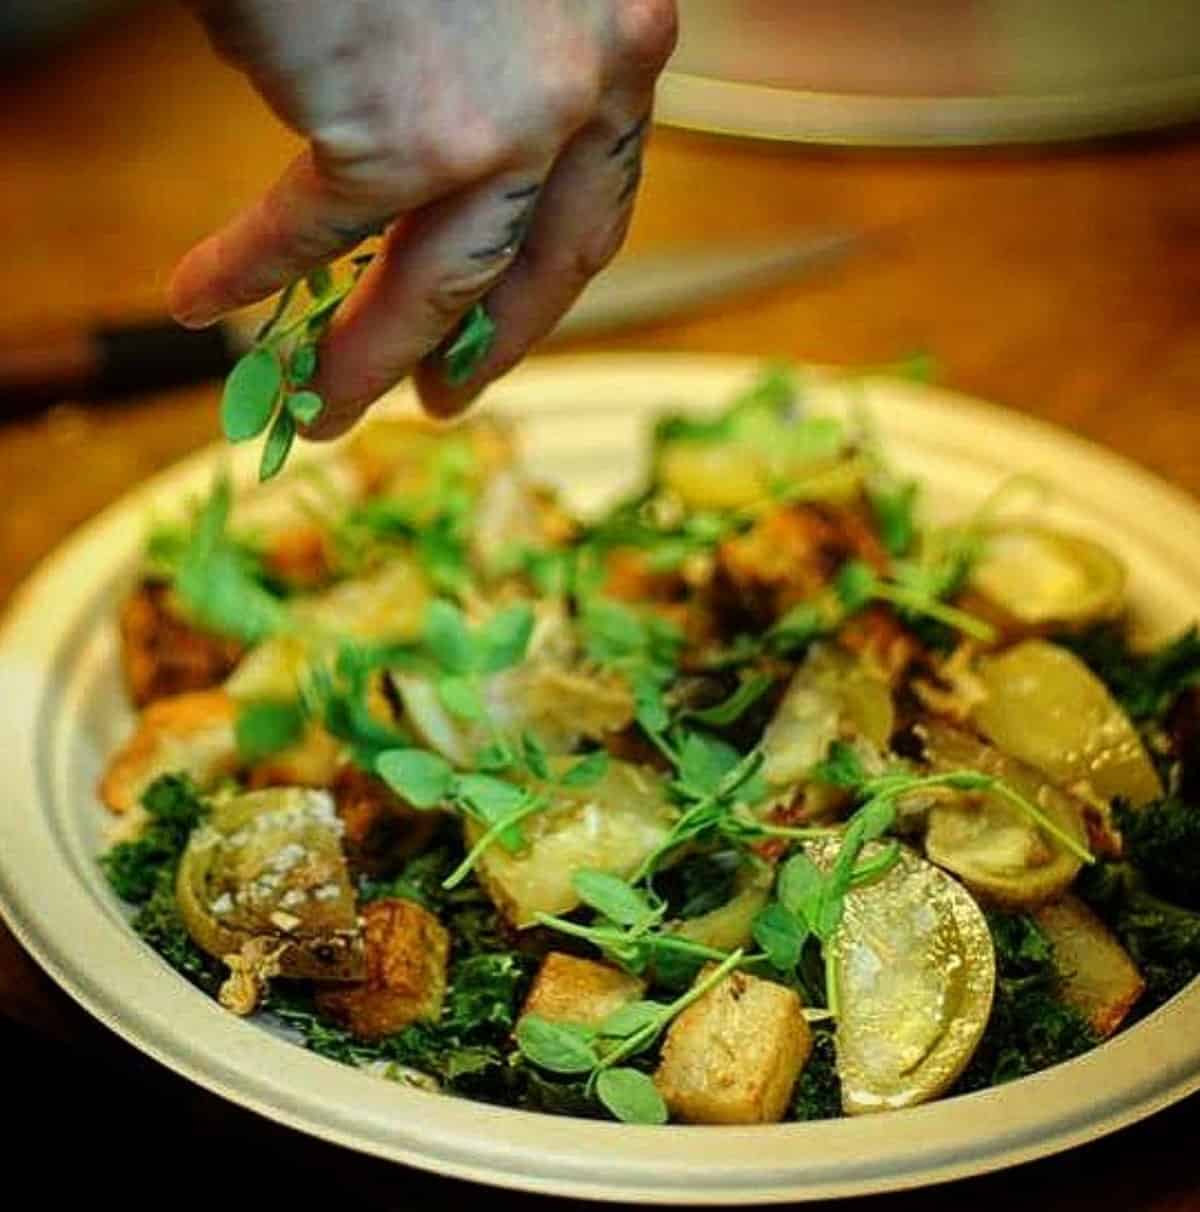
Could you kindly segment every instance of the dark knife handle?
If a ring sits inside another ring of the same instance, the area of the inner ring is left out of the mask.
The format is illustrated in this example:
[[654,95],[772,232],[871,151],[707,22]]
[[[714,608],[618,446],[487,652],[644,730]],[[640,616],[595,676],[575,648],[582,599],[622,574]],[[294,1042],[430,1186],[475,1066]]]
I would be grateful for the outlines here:
[[224,377],[240,353],[229,329],[219,323],[203,330],[189,330],[165,320],[133,325],[42,332],[23,341],[0,343],[0,418],[21,416],[66,400],[101,400],[165,390]]

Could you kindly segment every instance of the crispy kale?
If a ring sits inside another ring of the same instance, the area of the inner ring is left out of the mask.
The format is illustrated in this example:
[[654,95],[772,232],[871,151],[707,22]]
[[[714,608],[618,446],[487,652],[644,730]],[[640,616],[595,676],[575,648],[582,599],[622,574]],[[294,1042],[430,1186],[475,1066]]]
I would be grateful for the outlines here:
[[1200,806],[1187,803],[1178,798],[1168,798],[1138,809],[1118,806],[1116,817],[1124,842],[1125,856],[1141,873],[1152,891],[1168,900],[1200,911]]
[[189,835],[207,810],[191,782],[185,776],[165,775],[154,781],[142,796],[142,804],[149,816],[149,822],[140,837],[132,841],[118,843],[101,857],[101,864],[112,887],[121,899],[132,904],[143,904],[152,898],[159,884],[159,876],[164,867],[174,867],[182,853]]
[[838,1075],[834,1037],[830,1031],[817,1029],[814,1034],[812,1051],[793,1093],[790,1118],[801,1121],[825,1119],[839,1117],[842,1113],[840,1080]]
[[136,933],[188,980],[210,993],[215,993],[222,979],[222,967],[193,943],[179,915],[174,892],[177,867],[191,832],[203,818],[207,809],[192,783],[185,776],[164,775],[151,784],[141,799],[150,819],[141,837],[133,841],[119,843],[101,857],[101,864],[114,891],[125,901],[140,906],[131,923]]
[[1144,654],[1135,652],[1130,647],[1125,629],[1120,624],[1105,624],[1074,636],[1067,635],[1056,637],[1057,642],[1074,651],[1108,687],[1123,708],[1137,724],[1162,718],[1184,689],[1200,682],[1200,628],[1194,625],[1153,652]]
[[1100,864],[1086,871],[1076,889],[1113,931],[1126,949],[1146,981],[1147,991],[1138,1007],[1139,1014],[1147,1013],[1172,997],[1200,974],[1200,913],[1173,904],[1154,895],[1137,869],[1130,862]]
[[987,915],[997,960],[997,988],[991,1017],[976,1053],[951,1092],[955,1094],[982,1089],[1042,1070],[1089,1050],[1100,1041],[1084,1018],[1057,997],[1058,978],[1051,943],[1029,916],[995,913]]

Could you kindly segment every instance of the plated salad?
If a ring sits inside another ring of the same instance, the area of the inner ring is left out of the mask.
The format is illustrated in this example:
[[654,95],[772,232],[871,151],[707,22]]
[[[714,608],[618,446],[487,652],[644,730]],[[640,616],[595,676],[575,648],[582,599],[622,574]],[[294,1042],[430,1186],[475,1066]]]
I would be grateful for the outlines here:
[[885,1112],[1010,1081],[1085,1052],[1171,998],[1200,974],[1200,635],[1194,627],[1153,652],[1133,646],[1123,562],[1102,544],[1043,522],[1043,485],[1024,479],[998,485],[980,509],[949,526],[922,523],[921,486],[894,471],[864,410],[829,417],[807,407],[804,375],[773,369],[716,415],[663,415],[653,429],[648,482],[599,517],[578,517],[523,467],[514,430],[489,416],[452,428],[396,417],[371,421],[332,454],[236,501],[223,477],[185,523],[154,527],[141,574],[119,611],[123,670],[137,722],[100,781],[113,832],[101,862],[137,933],[180,973],[235,1014],[261,1017],[312,1050],[384,1079],[514,1107],[638,1123],[750,1124]]

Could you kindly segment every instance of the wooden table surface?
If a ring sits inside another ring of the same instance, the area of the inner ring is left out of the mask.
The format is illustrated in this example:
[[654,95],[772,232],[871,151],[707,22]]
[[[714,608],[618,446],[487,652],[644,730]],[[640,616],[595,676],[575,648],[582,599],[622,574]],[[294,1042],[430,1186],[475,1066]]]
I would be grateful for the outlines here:
[[[882,362],[921,348],[936,354],[944,383],[1051,420],[1108,445],[1200,496],[1200,136],[1193,132],[1072,149],[931,155],[803,149],[715,140],[663,130],[654,138],[630,249],[641,250],[694,240],[735,241],[847,226],[870,236],[849,260],[800,283],[738,299],[700,315],[604,341],[603,348],[719,351],[837,362]],[[128,29],[100,33],[46,61],[0,66],[0,312],[4,334],[71,321],[153,316],[176,256],[264,186],[294,147],[237,76],[215,62],[199,34],[173,5],[148,6]],[[271,1158],[275,1189],[346,1197],[367,1208],[471,1195],[463,1185],[412,1173],[308,1140],[219,1102],[164,1073],[96,1025],[51,984],[0,927],[0,1021],[18,1022],[0,1040],[25,1105],[24,1140],[86,1127],[93,1161],[139,1134],[165,1159],[176,1158],[188,1133],[219,1149],[223,1166]],[[68,401],[39,419],[0,425],[0,477],[12,504],[0,514],[0,599],[75,526],[143,477],[216,436],[215,390],[203,387],[91,411]],[[1200,1209],[1200,1100],[1195,1098],[1143,1124],[1066,1156],[925,1193],[880,1197],[866,1205],[887,1212],[1028,1204],[1057,1209],[1105,1207],[1140,1212]],[[546,1203],[570,1203],[511,1196],[504,1205]]]

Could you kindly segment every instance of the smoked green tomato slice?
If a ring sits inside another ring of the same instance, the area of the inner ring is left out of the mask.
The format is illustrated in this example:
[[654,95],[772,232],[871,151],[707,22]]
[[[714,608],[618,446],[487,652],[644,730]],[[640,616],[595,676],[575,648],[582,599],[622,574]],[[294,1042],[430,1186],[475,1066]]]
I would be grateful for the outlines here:
[[[925,852],[930,861],[956,874],[977,897],[1008,910],[1030,910],[1062,896],[1080,872],[1083,861],[1043,829],[1030,815],[1008,799],[992,791],[941,791],[933,800],[926,819]],[[1039,771],[997,751],[971,735],[936,721],[919,726],[929,760],[935,772],[970,770],[993,776],[1040,810],[1055,825],[1086,848],[1087,838],[1083,805],[1052,784]]]
[[[895,712],[890,687],[844,650],[829,644],[816,644],[793,677],[762,739],[763,776],[773,789],[785,789],[805,780],[828,752],[831,742],[849,737],[861,739],[878,751],[886,747],[895,725]],[[814,799],[830,789],[811,786],[808,793]]]
[[1118,615],[1123,608],[1127,573],[1121,561],[1104,547],[1081,537],[1034,525],[1011,525],[994,528],[985,535],[982,553],[973,566],[968,587],[988,601],[1006,619],[1018,627],[1082,627]]
[[981,659],[978,672],[987,696],[975,709],[972,722],[999,749],[1043,772],[1052,782],[1103,808],[1118,796],[1137,807],[1162,797],[1162,785],[1137,731],[1100,680],[1073,653],[1045,640],[1026,640],[997,655]]
[[366,972],[353,892],[341,846],[341,825],[328,792],[297,788],[275,788],[244,794],[216,804],[208,820],[193,833],[180,863],[175,894],[186,929],[198,946],[220,960],[243,954],[250,942],[270,956],[273,972],[281,976],[322,981],[360,980]]
[[[846,895],[844,917],[831,943],[831,965],[838,1009],[836,1048],[844,1112],[859,1115],[917,1105],[939,1097],[950,1088],[973,1056],[990,1016],[995,986],[995,956],[990,934],[981,908],[961,884],[905,846],[898,860],[882,877],[854,888]],[[811,845],[807,851],[821,868],[831,867],[840,844],[835,840]],[[879,853],[883,844],[873,843],[864,850],[864,861]]]

